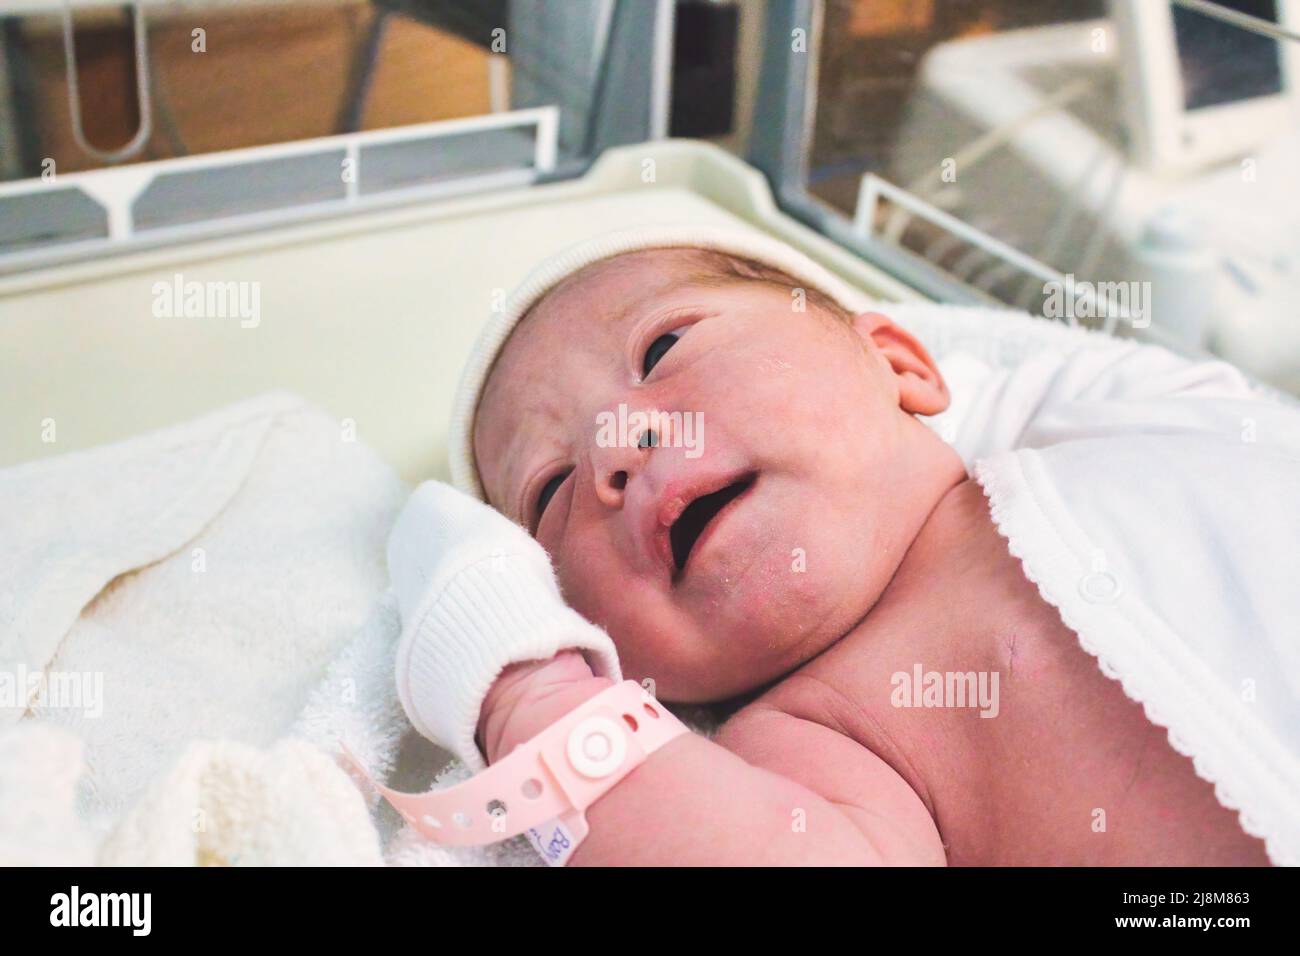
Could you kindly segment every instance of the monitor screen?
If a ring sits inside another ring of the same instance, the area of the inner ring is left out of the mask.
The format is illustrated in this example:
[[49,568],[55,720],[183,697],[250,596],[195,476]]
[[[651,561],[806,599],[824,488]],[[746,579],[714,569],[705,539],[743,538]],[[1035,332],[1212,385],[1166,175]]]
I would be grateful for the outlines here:
[[[1277,41],[1174,4],[1173,19],[1182,80],[1184,105],[1187,110],[1194,110],[1282,93],[1281,52]],[[1278,23],[1277,0],[1217,0],[1219,5],[1274,23]]]

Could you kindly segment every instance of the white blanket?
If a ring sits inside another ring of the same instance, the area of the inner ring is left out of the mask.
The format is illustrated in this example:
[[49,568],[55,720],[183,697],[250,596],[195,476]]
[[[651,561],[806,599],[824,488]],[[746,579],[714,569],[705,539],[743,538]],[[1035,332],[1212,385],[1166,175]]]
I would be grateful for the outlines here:
[[392,661],[401,626],[395,602],[388,596],[383,544],[407,489],[349,428],[293,396],[272,395],[238,404],[198,420],[120,443],[0,471],[0,774],[0,864],[215,865],[383,864],[412,865],[537,865],[537,858],[522,839],[483,849],[443,850],[422,840],[382,803],[366,799],[335,760],[340,739],[376,771],[409,788],[463,778],[467,771],[413,733],[395,696]]
[[[328,756],[302,742],[284,740],[333,657],[363,628],[387,583],[383,543],[407,489],[349,427],[292,396],[274,395],[242,403],[188,424],[111,445],[0,471],[0,744],[0,860],[81,860],[91,846],[101,862],[379,862],[379,843],[360,795]],[[35,754],[45,770],[37,776],[24,769]]]

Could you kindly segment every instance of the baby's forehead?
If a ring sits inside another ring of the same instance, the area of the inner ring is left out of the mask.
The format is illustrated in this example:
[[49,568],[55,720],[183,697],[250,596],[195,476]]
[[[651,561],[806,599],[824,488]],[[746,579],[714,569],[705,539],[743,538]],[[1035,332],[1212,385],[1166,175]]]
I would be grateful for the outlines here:
[[567,322],[573,325],[598,324],[604,327],[628,317],[631,307],[693,281],[703,281],[708,278],[698,249],[655,249],[628,253],[591,264],[563,280],[530,309],[516,328],[516,334],[549,321]]
[[708,279],[693,250],[666,249],[635,252],[597,262],[566,278],[529,309],[509,336],[487,382],[489,390],[500,372],[510,372],[535,359],[535,353],[562,349],[566,352],[586,347],[597,348],[620,339],[631,321],[677,289]]
[[632,251],[593,263],[560,281],[527,311],[506,340],[485,383],[479,407],[487,406],[502,388],[516,394],[521,388],[532,392],[537,378],[555,374],[554,365],[577,362],[607,354],[624,340],[632,324],[652,311],[674,307],[674,297],[690,298],[693,307],[708,307],[705,299],[741,284],[794,289],[796,281],[778,269],[706,248],[676,247]]

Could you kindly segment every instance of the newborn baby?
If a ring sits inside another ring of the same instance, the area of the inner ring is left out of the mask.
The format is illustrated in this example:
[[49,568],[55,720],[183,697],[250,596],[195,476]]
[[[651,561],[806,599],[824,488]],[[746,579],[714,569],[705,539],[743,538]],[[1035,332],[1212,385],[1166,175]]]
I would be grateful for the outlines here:
[[[950,385],[914,335],[878,312],[854,310],[774,265],[721,249],[660,247],[597,258],[546,289],[488,358],[472,406],[472,460],[484,499],[544,546],[567,604],[612,637],[626,677],[653,681],[654,693],[667,702],[735,702],[736,710],[712,739],[691,734],[666,745],[588,810],[590,834],[571,860],[574,864],[1266,864],[1266,850],[1118,682],[1105,674],[1012,554],[958,448],[922,419],[949,409]],[[476,740],[490,763],[611,684],[580,650],[564,648],[546,659],[518,661],[497,675],[479,710]],[[1223,365],[1203,373],[1157,349],[1127,345],[1125,374],[1052,364],[1052,386],[1085,392],[1108,374],[1107,399],[1134,382],[1147,399],[1188,403],[1199,390],[1245,388]],[[966,415],[1010,416],[1007,444],[1031,443],[1040,411],[1017,400],[1027,372],[990,378]],[[947,699],[930,675],[980,675],[964,705]],[[599,428],[621,409],[627,420],[650,424],[613,442]],[[1152,368],[1165,374],[1167,394],[1151,395]],[[690,447],[674,427],[699,419]]]

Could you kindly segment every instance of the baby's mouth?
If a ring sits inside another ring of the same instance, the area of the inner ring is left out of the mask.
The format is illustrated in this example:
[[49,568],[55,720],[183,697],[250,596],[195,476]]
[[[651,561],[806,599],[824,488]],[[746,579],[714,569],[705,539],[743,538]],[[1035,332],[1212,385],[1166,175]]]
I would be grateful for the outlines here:
[[757,475],[751,473],[743,476],[738,480],[715,492],[701,496],[688,505],[670,528],[669,536],[675,569],[674,580],[683,573],[693,550],[710,526],[723,510],[751,487]]

